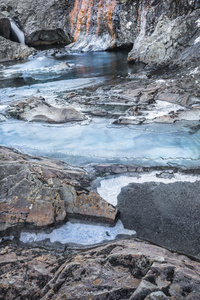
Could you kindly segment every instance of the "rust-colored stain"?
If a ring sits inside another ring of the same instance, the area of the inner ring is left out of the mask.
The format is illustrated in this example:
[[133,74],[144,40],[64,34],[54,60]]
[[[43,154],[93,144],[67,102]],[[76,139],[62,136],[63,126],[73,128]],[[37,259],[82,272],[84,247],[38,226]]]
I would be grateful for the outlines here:
[[91,29],[97,36],[101,36],[102,33],[106,31],[112,38],[114,41],[115,37],[113,22],[113,18],[114,12],[116,5],[116,0],[76,0],[74,6],[74,7],[69,16],[70,20],[71,29],[71,33],[75,42],[78,41],[81,36],[87,37]]

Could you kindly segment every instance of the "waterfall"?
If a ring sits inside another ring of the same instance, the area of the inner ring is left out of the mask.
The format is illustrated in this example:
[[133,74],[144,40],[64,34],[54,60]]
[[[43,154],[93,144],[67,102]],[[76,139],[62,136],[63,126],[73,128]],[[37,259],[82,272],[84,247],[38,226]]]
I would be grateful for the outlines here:
[[11,39],[13,40],[20,43],[25,44],[25,37],[23,31],[19,29],[15,23],[11,20],[10,19],[11,27],[11,36],[12,34]]
[[105,50],[114,47],[116,39],[115,36],[113,22],[114,13],[116,5],[116,0],[76,0],[73,9],[70,14],[69,18],[70,18],[71,33],[72,37],[73,35],[74,43],[71,48],[85,51],[91,51]]

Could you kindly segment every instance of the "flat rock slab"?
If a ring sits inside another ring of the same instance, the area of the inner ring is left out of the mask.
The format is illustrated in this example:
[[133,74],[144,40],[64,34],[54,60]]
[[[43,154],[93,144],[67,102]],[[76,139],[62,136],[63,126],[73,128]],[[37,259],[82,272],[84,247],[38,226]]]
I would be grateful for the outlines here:
[[54,161],[42,159],[38,159],[23,155],[6,148],[0,147],[0,231],[19,226],[25,226],[30,225],[34,227],[42,227],[56,224],[64,221],[69,217],[89,219],[95,221],[99,221],[114,224],[117,213],[117,209],[108,203],[97,194],[89,191],[80,184],[88,180],[89,176],[81,169],[77,169],[67,168],[63,165]]
[[150,240],[158,244],[181,252],[200,257],[200,247],[199,243],[200,227],[199,219],[200,205],[200,200],[199,196],[200,192],[200,183],[198,181],[193,183],[187,182],[177,182],[168,184],[151,182],[141,183],[132,183],[122,189],[118,197],[118,208],[120,212],[121,219],[125,227],[130,229],[134,229],[140,237]]
[[7,113],[11,116],[16,118],[19,119],[30,121],[38,121],[52,123],[63,123],[71,121],[81,121],[85,119],[84,115],[72,107],[68,106],[64,107],[55,107],[47,103],[44,98],[41,98],[34,97],[20,101],[15,102],[11,104],[9,108],[7,109]]
[[200,264],[184,256],[173,253],[164,249],[140,240],[134,238],[127,240],[123,240],[94,248],[90,250],[78,251],[78,253],[63,250],[59,253],[57,250],[53,251],[36,248],[22,248],[13,244],[5,244],[0,251],[0,268],[1,272],[0,285],[0,299],[17,299],[19,296],[24,299],[66,299],[70,300],[79,299],[83,300],[90,299],[100,300],[105,299],[127,299],[160,300],[171,299],[175,300],[186,299],[199,299],[200,289]]

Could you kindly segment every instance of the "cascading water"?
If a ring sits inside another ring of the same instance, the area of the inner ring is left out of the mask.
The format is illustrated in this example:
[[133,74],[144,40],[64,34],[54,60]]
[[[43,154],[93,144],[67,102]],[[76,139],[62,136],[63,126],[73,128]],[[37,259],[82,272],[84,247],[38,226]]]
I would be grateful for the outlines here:
[[74,41],[72,48],[84,51],[91,51],[105,50],[114,47],[116,39],[114,31],[113,18],[115,10],[116,4],[116,0],[76,0],[73,9],[70,14],[71,33],[73,37]]
[[19,29],[17,25],[11,20],[10,21],[11,25],[12,37],[13,40],[20,43],[25,44],[25,37],[23,31]]

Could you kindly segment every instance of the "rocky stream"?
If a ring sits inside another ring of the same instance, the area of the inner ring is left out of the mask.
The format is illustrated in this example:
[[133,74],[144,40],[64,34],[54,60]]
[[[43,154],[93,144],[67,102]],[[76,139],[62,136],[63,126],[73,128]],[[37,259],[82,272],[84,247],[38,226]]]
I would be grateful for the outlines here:
[[200,2],[196,0],[72,0],[31,0],[0,0],[0,253],[0,299],[66,299],[95,300],[112,299],[131,300],[200,299],[200,183],[200,66]]

